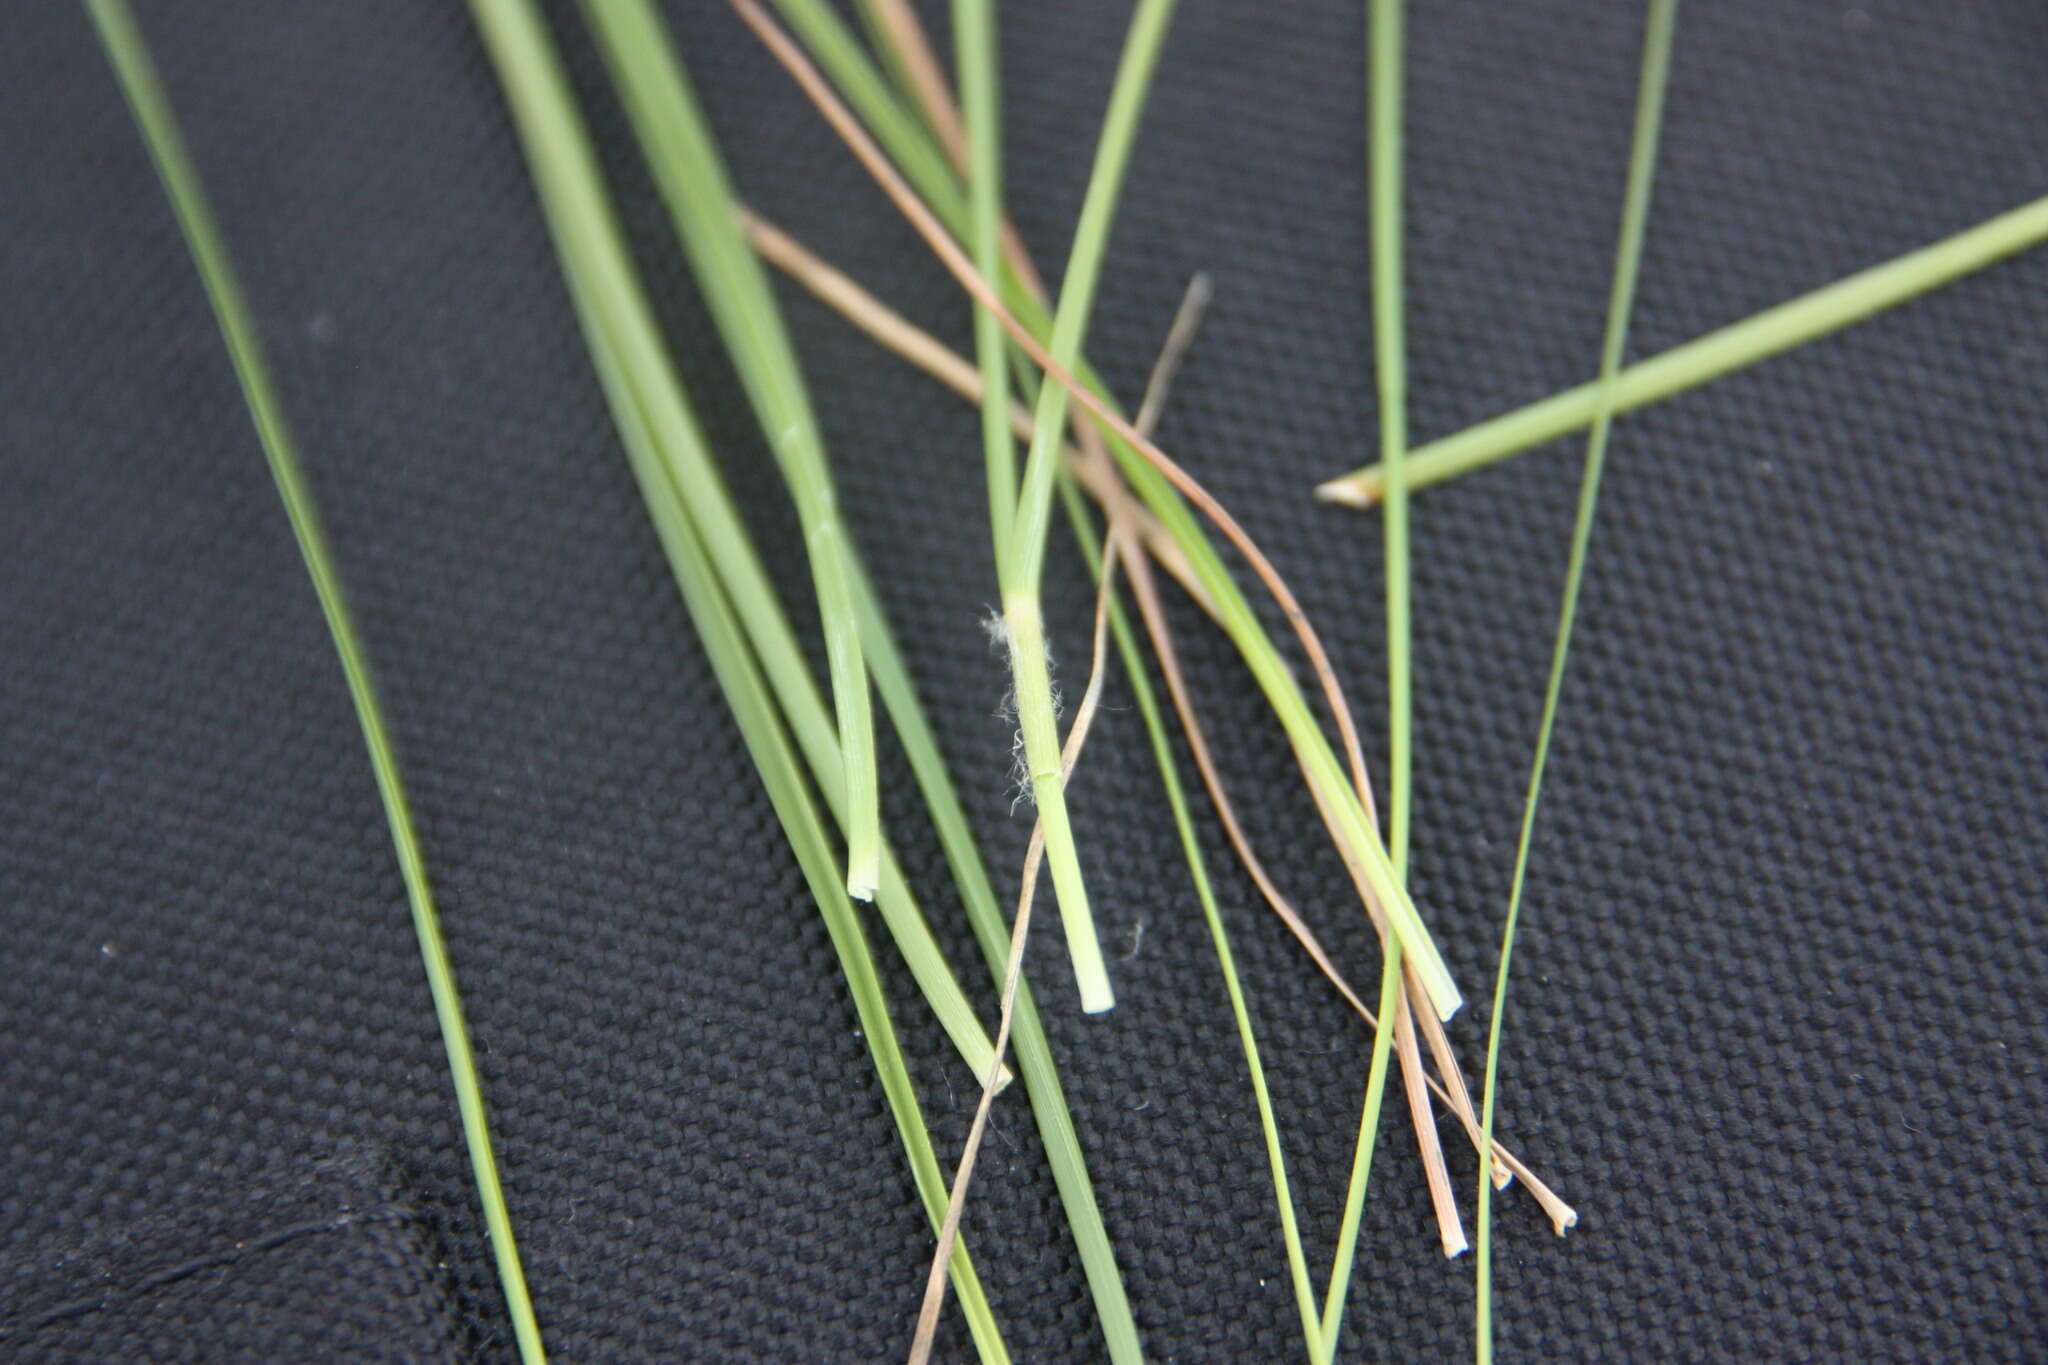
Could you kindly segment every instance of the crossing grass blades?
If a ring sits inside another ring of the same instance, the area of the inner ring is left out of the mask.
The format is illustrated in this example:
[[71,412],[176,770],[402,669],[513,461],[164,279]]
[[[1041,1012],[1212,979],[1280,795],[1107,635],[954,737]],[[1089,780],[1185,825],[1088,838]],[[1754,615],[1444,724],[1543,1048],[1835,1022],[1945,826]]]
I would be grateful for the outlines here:
[[[688,70],[649,0],[581,0],[581,9],[801,524],[815,601],[786,610],[727,488],[639,277],[550,32],[532,0],[469,0],[473,23],[503,88],[596,377],[696,633],[834,948],[936,1249],[922,1302],[904,1314],[912,1365],[928,1358],[948,1287],[982,1362],[1011,1359],[962,1229],[976,1156],[995,1097],[1020,1076],[1093,1305],[1100,1350],[1118,1365],[1138,1365],[1144,1349],[1033,990],[1020,969],[1042,863],[1065,935],[1078,1007],[1106,1011],[1116,998],[1082,876],[1088,833],[1069,813],[1063,789],[1094,715],[1111,645],[1138,706],[1238,1033],[1308,1361],[1336,1359],[1388,1079],[1399,1074],[1445,1255],[1469,1246],[1438,1136],[1439,1107],[1478,1152],[1475,1355],[1493,1358],[1493,1193],[1517,1178],[1561,1234],[1577,1214],[1494,1134],[1508,971],[1604,464],[1615,417],[1839,329],[2048,238],[2047,199],[1632,366],[1623,363],[1676,28],[1676,0],[1648,0],[1635,122],[1605,336],[1592,382],[1412,450],[1406,428],[1402,245],[1402,3],[1367,0],[1368,164],[1376,383],[1381,421],[1379,462],[1322,485],[1321,498],[1383,511],[1391,777],[1385,835],[1345,693],[1309,616],[1251,536],[1151,435],[1207,292],[1198,280],[1166,341],[1136,419],[1128,418],[1085,351],[1121,192],[1175,0],[1134,5],[1057,297],[1006,211],[997,17],[993,0],[952,0],[956,87],[908,0],[857,0],[861,37],[823,0],[731,1],[742,22],[877,183],[876,210],[901,214],[974,308],[974,355],[958,356],[738,198]],[[1445,1026],[1463,1000],[1405,887],[1411,764],[1408,496],[1579,428],[1591,428],[1496,974],[1481,1103],[1475,1106]],[[1012,675],[1023,777],[1037,816],[1007,917],[908,669],[843,519],[828,450],[768,271],[779,270],[979,410],[1001,638]],[[543,1361],[542,1328],[510,1224],[454,976],[377,693],[227,252],[125,0],[87,3],[197,264],[349,684],[407,888],[485,1224],[521,1360]],[[1317,1291],[1257,1040],[1172,737],[1176,726],[1234,857],[1281,924],[1373,1038],[1333,1266]],[[1252,844],[1214,762],[1165,603],[1177,589],[1221,632],[1252,677],[1383,949],[1376,1008],[1355,991]],[[993,1031],[978,1018],[881,826],[875,701],[906,756],[1000,1005]],[[980,1096],[951,1181],[931,1139],[856,902],[867,899]],[[1089,684],[1061,740],[1040,590],[1057,505],[1098,588]],[[794,618],[815,616],[827,648],[823,682],[807,662]],[[1228,549],[1288,627],[1278,640],[1224,556]],[[1313,689],[1298,685],[1290,657],[1307,663]],[[1363,1329],[1394,1345],[1395,1323]]]

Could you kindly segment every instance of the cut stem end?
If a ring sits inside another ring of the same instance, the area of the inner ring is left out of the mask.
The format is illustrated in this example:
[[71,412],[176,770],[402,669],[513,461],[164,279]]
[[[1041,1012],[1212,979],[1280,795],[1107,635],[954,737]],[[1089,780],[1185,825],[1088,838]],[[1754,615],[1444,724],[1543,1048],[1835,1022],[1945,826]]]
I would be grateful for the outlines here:
[[1384,492],[1383,480],[1375,469],[1362,473],[1333,479],[1317,486],[1314,494],[1319,501],[1361,509],[1371,508],[1380,501]]

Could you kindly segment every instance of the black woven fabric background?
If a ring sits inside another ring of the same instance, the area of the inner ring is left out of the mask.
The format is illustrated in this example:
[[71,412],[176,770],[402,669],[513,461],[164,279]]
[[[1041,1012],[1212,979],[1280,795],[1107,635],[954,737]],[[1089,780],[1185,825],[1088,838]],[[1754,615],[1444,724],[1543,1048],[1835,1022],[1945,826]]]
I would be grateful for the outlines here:
[[[1499,1342],[1513,1360],[2042,1360],[2048,1353],[2044,1260],[2048,580],[2048,256],[2037,253],[1619,425],[1525,915],[1503,1070],[1503,1131],[1584,1214],[1563,1241],[1515,1194],[1500,1206]],[[825,936],[729,722],[609,428],[492,75],[461,7],[375,0],[343,6],[148,3],[141,13],[256,308],[393,717],[475,1036],[535,1303],[561,1360],[869,1360],[904,1350],[929,1242]],[[12,13],[0,71],[0,1358],[508,1359],[511,1354],[397,871],[343,683],[192,267],[83,13],[39,4]],[[1161,434],[1266,543],[1319,619],[1384,760],[1378,523],[1308,497],[1372,450],[1360,6],[1185,4],[1168,45],[1107,270],[1090,353],[1133,392],[1191,271],[1219,290]],[[2019,204],[2048,189],[2048,14],[2025,2],[1696,5],[1684,12],[1633,352],[1653,351]],[[1256,1120],[1215,964],[1125,685],[1116,681],[1073,797],[1121,1007],[1082,1019],[1051,932],[1031,958],[1149,1355],[1161,1361],[1293,1359],[1299,1341]],[[1411,7],[1409,213],[1413,428],[1428,438],[1587,377],[1596,358],[1640,38],[1632,6],[1442,2]],[[1565,442],[1417,499],[1415,894],[1474,1004],[1453,1033],[1475,1069],[1577,474]],[[976,625],[994,592],[972,412],[790,294],[841,489],[995,864],[1013,868],[1028,828],[1008,811],[1002,672]],[[669,7],[745,194],[914,317],[964,344],[962,300],[723,5]],[[1333,1241],[1369,1042],[1209,838],[1320,1275]],[[1048,263],[1064,251],[1121,32],[1120,6],[1011,6],[1003,30],[1016,216]],[[681,364],[778,574],[804,587],[791,515],[579,25],[554,12]],[[999,1104],[967,1230],[1020,1360],[1095,1359],[1092,1316],[1021,1096]],[[1390,1101],[1344,1358],[1442,1361],[1470,1350],[1471,1266],[1437,1256],[1411,1139]],[[1191,619],[1190,660],[1254,834],[1356,981],[1377,973],[1358,912],[1242,674]],[[993,1000],[899,762],[886,797],[901,848],[977,1001]],[[974,1086],[881,952],[943,1153],[957,1152]],[[1087,590],[1064,538],[1047,587],[1060,658],[1082,657]]]

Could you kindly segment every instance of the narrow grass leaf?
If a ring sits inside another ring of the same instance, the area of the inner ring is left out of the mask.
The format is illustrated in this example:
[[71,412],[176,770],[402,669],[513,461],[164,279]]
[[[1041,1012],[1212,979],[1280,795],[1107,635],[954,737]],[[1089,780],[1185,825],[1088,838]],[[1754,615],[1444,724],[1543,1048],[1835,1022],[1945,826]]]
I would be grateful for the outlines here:
[[[1401,197],[1403,17],[1402,0],[1371,0],[1368,85],[1369,197],[1374,335],[1383,460],[1398,473],[1406,443],[1405,368]],[[1384,519],[1384,561],[1390,736],[1389,822],[1390,857],[1394,876],[1405,883],[1412,793],[1410,595],[1407,509],[1404,484],[1389,498]],[[1402,945],[1397,935],[1385,935],[1380,1003],[1352,1167],[1322,1319],[1325,1362],[1334,1358],[1350,1283],[1402,992]]]
[[[1620,370],[1608,397],[1613,414],[1627,413],[1829,335],[2048,240],[2048,196],[1930,245],[1857,273]],[[1412,450],[1404,471],[1408,488],[1421,488],[1472,472],[1589,425],[1600,411],[1602,382],[1596,379]],[[1385,494],[1385,470],[1374,464],[1318,486],[1317,496],[1329,502],[1368,507]]]
[[824,630],[847,789],[847,889],[855,898],[871,899],[879,877],[880,844],[876,769],[869,685],[851,596],[850,543],[842,521],[821,434],[797,359],[764,270],[746,243],[736,217],[730,180],[688,78],[647,0],[586,0],[582,8],[612,71],[635,132],[720,332],[791,492],[803,530]]
[[[970,250],[978,270],[990,278],[1001,272],[1002,177],[1000,103],[993,0],[954,0],[952,12],[964,106],[964,133],[970,145]],[[992,538],[998,563],[1007,558],[1017,503],[1018,477],[1014,442],[1009,419],[1008,346],[999,321],[987,309],[974,309],[975,351],[981,386],[980,410]],[[925,107],[949,108],[951,103],[935,96]]]
[[[1078,361],[1138,123],[1175,0],[1140,0],[1129,27],[1055,308],[1047,349],[1058,366],[1071,370]],[[1066,424],[1068,393],[1061,385],[1043,385],[1037,404],[1034,438],[1025,465],[1005,587],[1035,588],[1042,570],[1060,436]]]
[[[1365,1196],[1368,1187],[1393,1042],[1392,1016],[1399,999],[1402,984],[1397,962],[1395,970],[1383,970],[1375,1034],[1359,1128],[1354,1144],[1354,1159],[1341,1218],[1339,1238],[1321,1320],[1324,1365],[1333,1360],[1341,1337],[1342,1319],[1349,1290]],[[1390,958],[1399,952],[1397,944],[1389,952]]]
[[[1482,1128],[1490,1139],[1495,1121],[1499,1054],[1512,954],[1544,774],[1562,688],[1614,412],[1614,393],[1623,358],[1649,211],[1670,62],[1678,0],[1649,0],[1629,171],[1600,367],[1599,391],[1587,447],[1557,628],[1518,842],[1495,987],[1484,1078]],[[1479,1189],[1476,1276],[1476,1360],[1485,1365],[1493,1359],[1491,1183],[1485,1178],[1490,1168],[1491,1152],[1482,1148]]]
[[412,917],[457,1097],[461,1125],[503,1293],[522,1361],[536,1365],[546,1359],[497,1170],[482,1091],[455,981],[403,782],[366,659],[260,345],[259,337],[171,107],[125,0],[89,0],[88,7],[167,192],[212,306],[349,686],[408,893]]
[[[848,780],[838,731],[827,714],[792,628],[729,493],[700,442],[678,443],[684,489],[696,511],[717,566],[742,613],[761,663],[819,789],[852,845],[863,808]],[[993,1049],[944,958],[891,852],[878,838],[875,853],[877,880],[875,903],[930,1006],[977,1076],[986,1072]],[[633,26],[608,30],[612,40],[640,53],[653,67],[640,67],[636,120],[649,125],[649,158],[662,161],[664,148],[705,136],[700,118],[692,121],[679,69],[662,61],[670,52],[655,17],[637,0],[599,7],[607,23],[625,23],[633,17],[656,26],[654,38]],[[857,631],[862,627],[854,603],[855,550],[844,541],[845,612]],[[758,366],[765,383],[802,385],[801,374],[768,362]],[[668,129],[673,121],[693,122],[692,128]],[[735,208],[728,199],[724,217],[731,218]],[[746,318],[766,316],[741,309]]]
[[[1053,491],[1067,409],[1067,392],[1055,384],[1040,388],[1034,439],[1026,458],[1008,533],[998,548],[998,568],[1019,728],[1031,787],[1046,833],[1047,859],[1084,1008],[1092,1012],[1110,1008],[1113,996],[1089,905],[1059,772],[1059,747],[1039,594]],[[1126,37],[1054,315],[1048,350],[1059,365],[1071,368],[1080,353],[1132,145],[1175,0],[1140,0]],[[997,216],[984,188],[975,210],[978,241],[982,217]],[[993,142],[992,125],[969,132],[977,148]],[[976,101],[984,123],[992,123],[993,102]],[[992,69],[984,67],[980,74],[992,81]]]

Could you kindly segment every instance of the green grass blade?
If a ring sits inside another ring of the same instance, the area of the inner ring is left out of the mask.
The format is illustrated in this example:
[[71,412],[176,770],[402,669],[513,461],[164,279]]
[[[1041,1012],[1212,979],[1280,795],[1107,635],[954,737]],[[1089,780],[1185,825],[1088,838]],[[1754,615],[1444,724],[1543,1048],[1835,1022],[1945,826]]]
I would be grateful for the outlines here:
[[[589,347],[651,514],[737,722],[834,943],[927,1214],[942,1218],[947,1192],[858,922],[833,866],[830,848],[735,610],[717,581],[680,493],[674,472],[680,465],[709,463],[694,419],[661,351],[603,192],[587,141],[545,31],[527,0],[472,0],[472,9],[513,109]],[[983,1361],[1003,1361],[1007,1354],[963,1245],[952,1263],[955,1287]]]
[[[1156,63],[1174,7],[1174,0],[1140,0],[1129,28],[1055,308],[1047,348],[1058,363],[1071,370],[1080,355],[1129,157]],[[1005,579],[1005,590],[1036,586],[1041,576],[1054,482],[1068,409],[1068,393],[1059,384],[1042,385],[1035,411],[1035,436],[1027,457]]]
[[[1000,278],[1003,267],[999,243],[1002,217],[1000,100],[993,0],[954,0],[953,13],[965,127],[969,141],[972,173],[970,188],[971,232],[968,246],[977,268],[986,278]],[[997,563],[1005,562],[1009,552],[1018,491],[1015,446],[1009,424],[1008,344],[998,320],[987,309],[977,308],[974,315],[975,354],[983,386],[980,408],[992,538]]]
[[[733,603],[724,595],[659,449],[607,343],[600,340],[601,324],[586,320],[587,334],[647,506],[701,639],[833,941],[927,1215],[935,1223],[945,1215],[946,1187],[854,908],[837,878],[830,845],[805,790],[793,751],[776,718],[774,704]],[[999,1362],[1010,1359],[964,1244],[956,1243],[948,1270],[982,1361]]]
[[1324,1365],[1333,1360],[1341,1337],[1342,1319],[1350,1285],[1365,1196],[1367,1192],[1391,1056],[1393,1029],[1390,1022],[1401,992],[1399,943],[1391,943],[1383,973],[1377,1015],[1380,1025],[1376,1028],[1359,1128],[1354,1145],[1354,1159],[1340,1225],[1340,1232],[1321,1320]]
[[1002,611],[1003,637],[1011,666],[1015,715],[1024,761],[1024,773],[1044,831],[1045,855],[1061,918],[1082,1010],[1093,1014],[1113,1008],[1113,993],[1081,873],[1078,850],[1062,786],[1057,720],[1039,600],[1036,592],[1005,592]]
[[88,7],[167,192],[212,306],[348,683],[398,858],[458,1101],[462,1129],[502,1288],[522,1360],[533,1365],[546,1359],[491,1146],[485,1105],[452,969],[394,751],[364,655],[250,315],[182,135],[125,0],[89,0]]
[[[1405,885],[1412,791],[1412,688],[1407,488],[1398,478],[1407,439],[1403,280],[1402,129],[1403,0],[1370,0],[1368,107],[1371,264],[1376,366],[1383,461],[1394,472],[1384,513],[1384,564],[1390,735],[1389,850],[1393,876]],[[1402,941],[1392,933],[1386,937],[1378,1021],[1338,1243],[1326,1295],[1323,1322],[1325,1362],[1334,1358],[1355,1261],[1356,1244],[1379,1126],[1402,974]]]
[[[1610,390],[1611,411],[1619,416],[1826,336],[2048,240],[2048,196],[1930,245],[1845,278],[1620,370]],[[1596,379],[1412,450],[1406,465],[1406,485],[1413,490],[1455,478],[1588,426],[1601,408],[1601,381]],[[1316,492],[1323,500],[1366,506],[1384,495],[1384,470],[1375,464],[1321,485]]]
[[737,221],[729,178],[685,71],[647,0],[585,0],[583,11],[607,59],[635,131],[708,304],[794,500],[804,532],[824,629],[847,786],[847,887],[856,898],[870,899],[879,878],[880,835],[869,685],[850,593],[849,540],[841,519],[822,439],[796,356],[764,269],[746,243]]
[[[1111,597],[1109,622],[1157,763],[1188,868],[1207,923],[1229,1000],[1258,1110],[1291,1281],[1311,1363],[1323,1359],[1322,1336],[1307,1259],[1292,1198],[1278,1123],[1235,961],[1199,843],[1158,700],[1132,627],[1118,599]],[[1072,528],[1093,576],[1099,583],[1103,568],[1098,539],[1081,494],[1071,478],[1062,473],[1059,490]]]
[[944,153],[884,75],[876,69],[859,42],[825,0],[771,0],[776,10],[917,190],[956,236],[966,241],[970,236],[968,198]]
[[[1012,1046],[1101,1327],[1106,1350],[1113,1365],[1142,1365],[1141,1342],[1047,1037],[1028,981],[1019,981],[1012,1030]],[[855,583],[855,600],[865,630],[869,664],[876,688],[918,782],[976,938],[997,988],[1002,986],[1009,943],[1009,928],[938,744],[871,585],[862,577]]]
[[[1018,724],[1031,788],[1045,833],[1046,862],[1053,883],[1084,1009],[1093,1012],[1109,1008],[1114,1000],[1088,901],[1062,783],[1058,733],[1038,594],[1068,396],[1058,385],[1043,385],[1038,398],[1037,425],[998,562]],[[1054,316],[1049,350],[1064,365],[1071,366],[1080,352],[1131,148],[1175,0],[1141,0],[1133,17],[1120,61]],[[982,143],[994,136],[986,127],[976,134]]]
[[1372,293],[1383,465],[1390,471],[1383,521],[1390,722],[1389,852],[1397,874],[1406,874],[1412,790],[1412,687],[1410,607],[1411,598],[1407,486],[1399,476],[1407,443],[1402,190],[1402,114],[1403,0],[1371,0],[1370,159],[1369,171]]
[[[720,573],[742,613],[762,665],[820,791],[852,845],[863,806],[847,781],[838,729],[827,715],[794,633],[716,467],[699,440],[678,441],[680,476]],[[608,47],[636,53],[630,108],[650,160],[672,168],[658,173],[680,178],[690,171],[676,168],[677,149],[695,165],[716,165],[716,154],[658,20],[642,0],[621,0],[589,9]],[[977,1077],[985,1075],[994,1050],[947,964],[889,849],[877,839],[875,902],[930,1005]],[[735,221],[722,170],[707,185],[688,187],[693,230],[715,240],[714,258],[723,262],[725,233],[695,219]],[[845,619],[861,631],[853,586],[858,552],[842,541]],[[754,366],[766,384],[802,386],[799,372],[772,362]],[[765,290],[758,262],[742,240],[754,276]],[[748,307],[738,309],[743,319],[777,318]],[[785,350],[788,341],[778,324],[767,331],[783,338],[769,350]],[[750,272],[728,271],[734,279]],[[715,212],[720,195],[725,211]]]
[[[839,742],[791,629],[712,462],[695,433],[695,424],[618,233],[580,121],[537,124],[549,150],[547,185],[577,206],[564,221],[576,225],[586,273],[605,290],[624,362],[644,390],[651,420],[674,452],[720,567],[748,622],[757,624],[762,658],[792,727],[813,766],[818,788],[850,834],[851,807]],[[878,845],[879,907],[898,947],[934,1011],[976,1076],[984,1074],[993,1049],[887,852]],[[549,86],[535,89],[550,98],[549,108],[573,112],[565,94],[555,103]]]
[[1492,1278],[1491,1141],[1496,1113],[1498,1060],[1511,959],[1544,773],[1560,697],[1614,411],[1615,382],[1621,368],[1651,197],[1676,15],[1676,0],[1649,0],[1632,150],[1600,369],[1600,388],[1587,448],[1556,635],[1518,841],[1493,1002],[1483,1088],[1482,1128],[1489,1142],[1482,1145],[1477,1218],[1476,1293],[1476,1359],[1486,1365],[1493,1357]]

